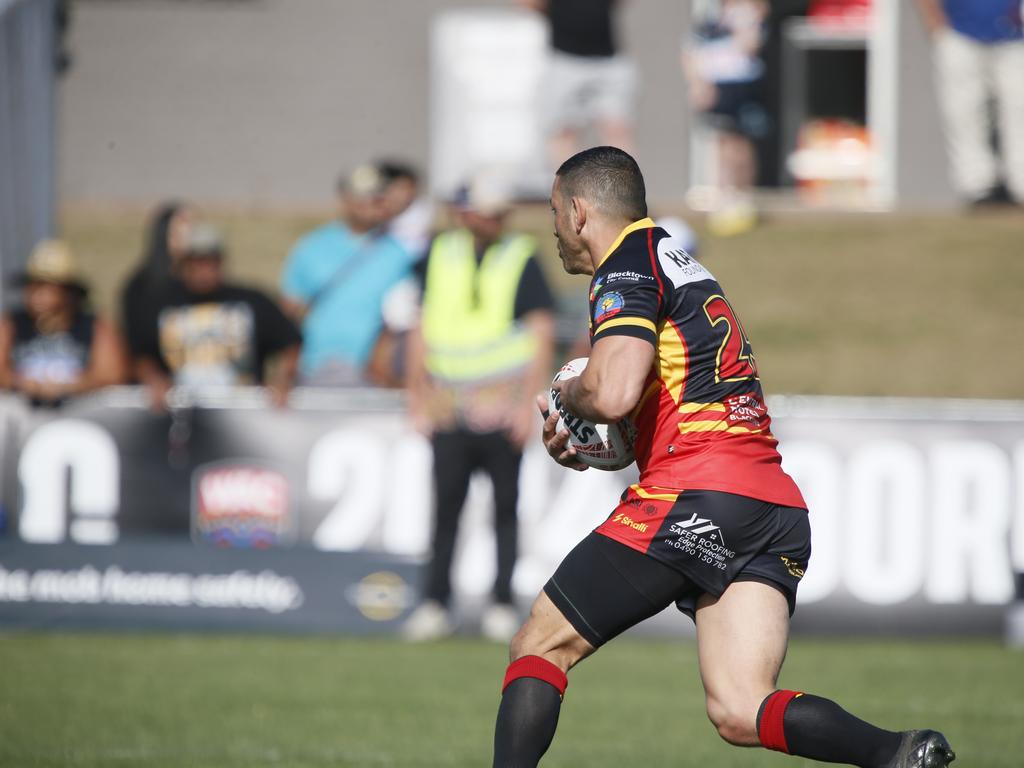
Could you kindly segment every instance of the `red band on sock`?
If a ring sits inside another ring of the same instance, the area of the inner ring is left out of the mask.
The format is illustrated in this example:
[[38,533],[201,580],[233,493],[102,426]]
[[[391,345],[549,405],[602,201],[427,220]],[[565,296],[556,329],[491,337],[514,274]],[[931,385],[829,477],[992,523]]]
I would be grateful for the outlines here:
[[564,695],[568,682],[566,674],[557,666],[543,658],[538,656],[525,656],[511,663],[508,668],[503,682],[502,693],[513,680],[525,677],[539,679],[553,686],[558,691],[560,695]]
[[784,731],[783,720],[785,711],[792,699],[803,694],[795,691],[785,690],[778,690],[769,695],[764,702],[758,728],[758,733],[762,746],[768,749],[785,753],[789,753]]

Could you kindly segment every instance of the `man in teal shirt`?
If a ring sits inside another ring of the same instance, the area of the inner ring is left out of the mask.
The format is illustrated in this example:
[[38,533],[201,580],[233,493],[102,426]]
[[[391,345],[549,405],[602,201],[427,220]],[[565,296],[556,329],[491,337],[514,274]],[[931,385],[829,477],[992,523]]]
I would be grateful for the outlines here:
[[300,361],[300,376],[304,383],[316,385],[359,385],[367,383],[365,371],[383,327],[382,302],[389,291],[409,274],[412,258],[393,238],[382,231],[387,212],[382,200],[386,181],[373,166],[361,166],[339,184],[340,215],[337,220],[320,227],[300,238],[289,255],[282,274],[282,291],[286,308],[301,323],[304,341]]

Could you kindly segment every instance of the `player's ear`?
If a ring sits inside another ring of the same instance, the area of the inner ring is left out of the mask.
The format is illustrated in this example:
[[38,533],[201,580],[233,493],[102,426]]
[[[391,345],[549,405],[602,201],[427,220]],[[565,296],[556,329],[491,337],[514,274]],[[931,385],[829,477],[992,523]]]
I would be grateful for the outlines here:
[[583,200],[577,197],[571,197],[571,219],[576,235],[580,234],[586,222],[587,214],[587,210]]

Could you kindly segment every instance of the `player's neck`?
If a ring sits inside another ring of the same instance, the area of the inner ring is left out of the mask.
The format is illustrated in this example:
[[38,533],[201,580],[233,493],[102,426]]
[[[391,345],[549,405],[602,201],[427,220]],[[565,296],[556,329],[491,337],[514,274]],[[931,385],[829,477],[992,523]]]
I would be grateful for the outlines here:
[[592,264],[595,270],[605,258],[609,251],[618,239],[623,230],[634,222],[620,219],[610,220],[593,218],[587,222],[591,229],[584,237]]

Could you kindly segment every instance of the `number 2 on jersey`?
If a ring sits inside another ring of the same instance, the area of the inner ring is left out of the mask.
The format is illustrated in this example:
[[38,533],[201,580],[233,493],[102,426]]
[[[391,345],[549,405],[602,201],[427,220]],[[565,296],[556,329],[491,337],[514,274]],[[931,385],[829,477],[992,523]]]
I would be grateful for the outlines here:
[[716,360],[715,383],[746,380],[758,376],[755,360],[751,350],[751,346],[742,327],[726,299],[720,295],[713,295],[706,300],[703,306],[704,312],[713,328],[724,327],[725,335],[718,349]]

